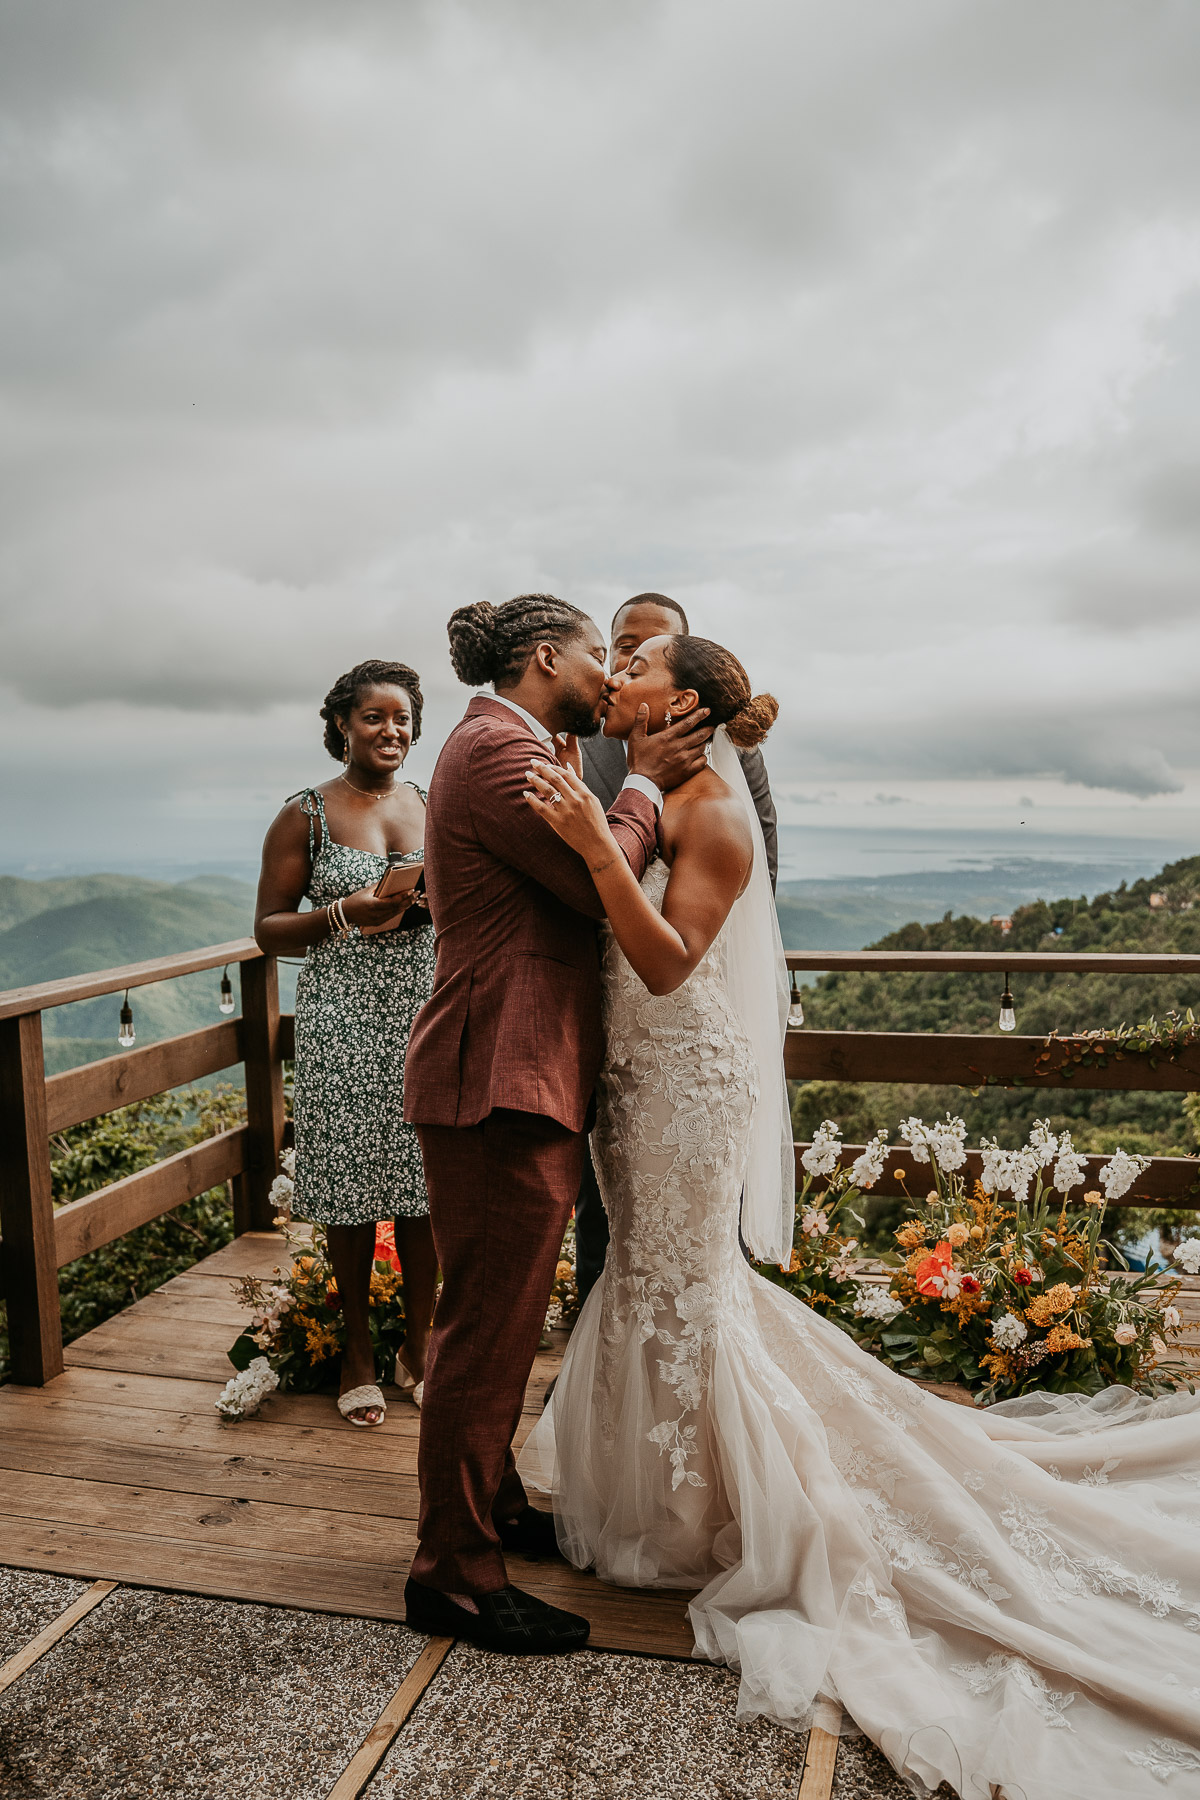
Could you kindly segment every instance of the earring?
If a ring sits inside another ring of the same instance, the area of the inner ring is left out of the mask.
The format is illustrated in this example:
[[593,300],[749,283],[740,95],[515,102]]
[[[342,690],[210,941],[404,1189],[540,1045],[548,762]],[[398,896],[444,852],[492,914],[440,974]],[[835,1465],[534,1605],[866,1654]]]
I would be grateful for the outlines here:
[[672,721],[672,711],[668,708],[665,713],[665,723],[669,725]]
[[349,741],[347,735],[343,733],[343,740],[344,744],[342,761],[344,765],[348,766],[350,759]]

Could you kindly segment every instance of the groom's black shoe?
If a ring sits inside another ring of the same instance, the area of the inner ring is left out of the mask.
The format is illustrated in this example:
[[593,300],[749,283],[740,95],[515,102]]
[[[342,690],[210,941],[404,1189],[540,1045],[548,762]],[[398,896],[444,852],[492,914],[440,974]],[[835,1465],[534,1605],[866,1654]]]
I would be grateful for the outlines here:
[[504,1551],[520,1554],[531,1560],[561,1556],[553,1515],[526,1504],[522,1511],[509,1520],[494,1521]]
[[439,1591],[408,1578],[405,1589],[406,1623],[420,1633],[466,1639],[492,1650],[510,1654],[556,1654],[582,1648],[590,1634],[589,1620],[548,1604],[511,1585],[493,1593],[475,1596],[478,1613],[470,1612]]

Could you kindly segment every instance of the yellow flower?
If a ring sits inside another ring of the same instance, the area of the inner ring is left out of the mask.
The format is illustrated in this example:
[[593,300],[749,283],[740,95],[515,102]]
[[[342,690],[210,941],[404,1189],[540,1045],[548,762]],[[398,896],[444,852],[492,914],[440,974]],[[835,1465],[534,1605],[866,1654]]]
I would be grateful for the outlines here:
[[926,1235],[926,1229],[922,1224],[912,1223],[896,1231],[895,1238],[902,1248],[914,1249],[924,1243]]
[[306,1328],[306,1348],[314,1362],[319,1362],[338,1349],[336,1335],[328,1327],[314,1323]]
[[1057,1324],[1050,1330],[1045,1340],[1047,1350],[1052,1353],[1057,1353],[1091,1346],[1092,1339],[1082,1337],[1070,1327],[1064,1324]]
[[984,1228],[978,1224],[970,1228],[969,1237],[972,1242],[981,1242],[985,1235]]
[[574,1274],[573,1268],[569,1261],[564,1259],[559,1261],[556,1267],[555,1275],[555,1279],[559,1281],[563,1281],[571,1279]]
[[1075,1291],[1067,1283],[1059,1283],[1043,1294],[1032,1299],[1027,1306],[1026,1315],[1034,1324],[1043,1327],[1048,1326],[1055,1315],[1068,1311],[1074,1303],[1076,1296]]

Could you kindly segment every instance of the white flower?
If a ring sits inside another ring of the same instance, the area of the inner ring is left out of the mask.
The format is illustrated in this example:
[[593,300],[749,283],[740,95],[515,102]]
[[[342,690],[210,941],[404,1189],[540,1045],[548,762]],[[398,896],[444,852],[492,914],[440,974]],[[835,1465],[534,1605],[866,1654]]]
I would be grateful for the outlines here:
[[280,1165],[285,1175],[294,1179],[295,1171],[295,1148],[287,1148],[280,1152]]
[[1174,1253],[1174,1258],[1186,1273],[1193,1275],[1200,1273],[1200,1238],[1190,1238],[1182,1241]]
[[1036,1120],[1032,1126],[1027,1148],[1030,1154],[1036,1157],[1038,1167],[1045,1168],[1053,1161],[1059,1149],[1059,1138],[1050,1131],[1048,1121]]
[[1155,1356],[1165,1356],[1168,1352],[1168,1347],[1162,1338],[1156,1335],[1151,1338],[1151,1347]]
[[801,1155],[801,1163],[806,1172],[813,1176],[828,1175],[837,1168],[841,1151],[840,1126],[827,1119],[816,1130],[810,1148]]
[[981,1139],[982,1163],[981,1183],[989,1193],[997,1194],[1009,1191],[1018,1202],[1026,1201],[1029,1185],[1039,1167],[1036,1153],[1027,1147],[1018,1151],[1008,1151],[1000,1148],[994,1140]]
[[1064,1132],[1059,1141],[1058,1155],[1052,1184],[1059,1193],[1066,1195],[1072,1187],[1081,1183],[1086,1177],[1086,1159],[1074,1149],[1069,1131]]
[[1134,1343],[1137,1337],[1137,1328],[1131,1323],[1121,1323],[1114,1330],[1114,1339],[1118,1344],[1127,1345]]
[[853,1164],[851,1170],[851,1183],[861,1190],[870,1190],[883,1174],[887,1156],[887,1129],[880,1129]]
[[817,1235],[825,1236],[829,1229],[829,1220],[827,1215],[823,1210],[815,1208],[806,1208],[801,1216],[801,1228],[804,1235],[811,1237]]
[[858,1317],[888,1322],[904,1311],[904,1304],[886,1288],[877,1284],[859,1283],[852,1311]]
[[1107,1201],[1111,1202],[1121,1198],[1130,1188],[1138,1177],[1149,1165],[1150,1158],[1129,1153],[1119,1148],[1100,1171],[1099,1176]]
[[253,1359],[245,1370],[238,1373],[228,1382],[215,1404],[216,1409],[229,1419],[242,1419],[255,1412],[263,1399],[279,1386],[279,1378],[264,1355]]
[[294,1192],[294,1182],[286,1175],[279,1175],[272,1182],[268,1197],[277,1210],[286,1210],[290,1205]]
[[1178,1330],[1182,1324],[1182,1315],[1178,1308],[1169,1304],[1163,1311],[1163,1323],[1166,1328],[1172,1330]]
[[1014,1349],[1026,1340],[1028,1333],[1026,1324],[1013,1313],[1007,1312],[992,1327],[992,1342],[998,1349]]
[[928,1162],[931,1154],[942,1170],[949,1171],[959,1168],[966,1159],[964,1143],[966,1127],[962,1120],[948,1115],[945,1119],[928,1126],[914,1115],[900,1125],[900,1136],[909,1145],[914,1161],[921,1163]]

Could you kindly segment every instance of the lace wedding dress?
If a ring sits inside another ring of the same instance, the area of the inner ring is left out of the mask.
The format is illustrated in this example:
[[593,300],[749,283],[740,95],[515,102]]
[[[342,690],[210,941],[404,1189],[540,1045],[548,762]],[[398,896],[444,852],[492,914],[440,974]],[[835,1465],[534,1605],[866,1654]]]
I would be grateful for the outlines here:
[[[1200,1417],[1190,1396],[1155,1404],[1117,1401],[1128,1422],[1096,1424],[1096,1407],[973,1411],[932,1397],[859,1350],[839,1329],[749,1269],[738,1248],[739,1203],[760,1073],[726,991],[724,933],[682,988],[653,998],[608,936],[604,955],[607,1052],[592,1150],[613,1233],[606,1270],[579,1317],[552,1401],[521,1455],[525,1481],[553,1495],[564,1554],[606,1581],[629,1586],[702,1588],[690,1608],[698,1655],[740,1670],[740,1717],[763,1714],[795,1729],[807,1725],[820,1698],[840,1703],[920,1793],[947,1781],[968,1800],[985,1800],[996,1790],[1024,1800],[1098,1800],[1200,1792]],[[660,860],[646,872],[644,891],[660,906],[668,872]]]

